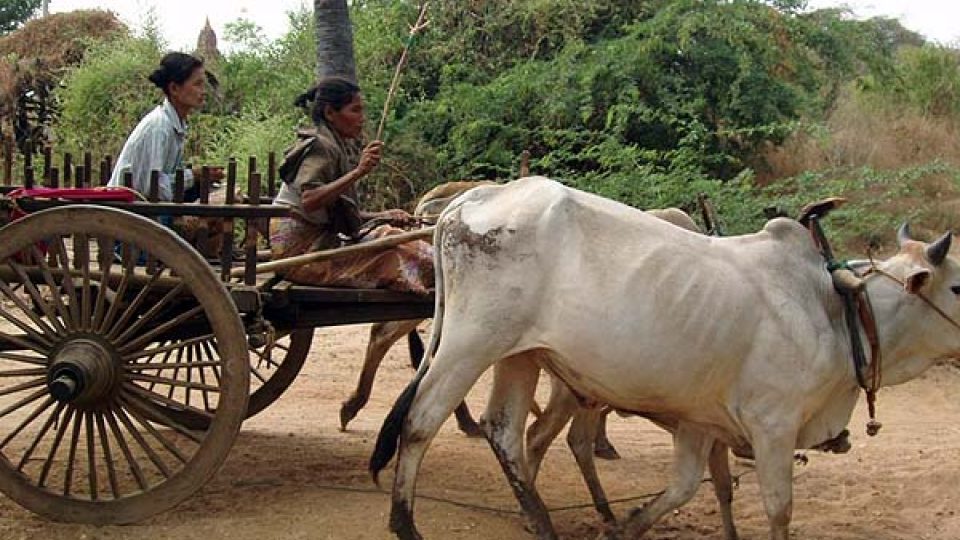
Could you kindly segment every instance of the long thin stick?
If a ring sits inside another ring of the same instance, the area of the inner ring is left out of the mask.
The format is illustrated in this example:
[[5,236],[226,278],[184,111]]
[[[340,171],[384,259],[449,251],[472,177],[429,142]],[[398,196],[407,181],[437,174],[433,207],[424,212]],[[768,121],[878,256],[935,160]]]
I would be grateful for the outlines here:
[[[338,248],[313,252],[256,265],[256,273],[260,274],[301,265],[312,262],[332,259],[352,254],[373,252],[393,247],[397,245],[419,239],[432,238],[435,227],[426,227],[421,229],[388,236],[370,241]],[[231,270],[231,277],[244,277],[244,268],[236,268]]]
[[410,29],[408,39],[396,68],[384,105],[375,140],[381,140],[382,135],[391,103],[398,89],[400,76],[402,71],[406,64],[410,48],[416,35],[424,29],[429,23],[425,20],[428,2],[424,2],[421,6],[416,23]]

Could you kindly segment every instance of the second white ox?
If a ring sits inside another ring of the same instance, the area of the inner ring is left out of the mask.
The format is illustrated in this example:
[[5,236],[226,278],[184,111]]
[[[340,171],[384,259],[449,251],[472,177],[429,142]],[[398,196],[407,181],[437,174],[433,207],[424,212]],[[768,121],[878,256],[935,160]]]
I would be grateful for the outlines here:
[[[437,309],[426,362],[387,417],[369,467],[374,475],[389,463],[399,438],[400,450],[394,482],[390,527],[401,539],[419,538],[412,515],[415,482],[422,457],[441,424],[486,369],[495,364],[497,383],[485,417],[490,442],[539,538],[556,538],[544,505],[528,480],[523,451],[523,429],[540,365],[561,378],[580,396],[676,423],[674,479],[664,494],[622,525],[629,538],[646,530],[662,516],[694,495],[714,440],[753,453],[772,539],[787,540],[792,503],[793,449],[812,447],[836,437],[847,426],[859,394],[841,302],[808,231],[794,220],[774,219],[757,233],[736,237],[707,237],[680,229],[629,207],[534,176],[504,186],[474,189],[444,212],[437,229]],[[960,334],[955,321],[960,314],[960,264],[948,256],[950,234],[929,245],[903,237],[899,253],[882,263],[865,285],[876,315],[883,360],[883,385],[898,384],[915,377],[939,359],[960,351]]]

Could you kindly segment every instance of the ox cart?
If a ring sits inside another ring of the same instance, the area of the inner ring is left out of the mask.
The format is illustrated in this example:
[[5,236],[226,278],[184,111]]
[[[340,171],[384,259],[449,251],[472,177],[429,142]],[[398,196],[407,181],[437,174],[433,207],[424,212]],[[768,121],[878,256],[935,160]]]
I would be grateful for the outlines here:
[[[337,289],[296,285],[263,268],[269,262],[262,235],[268,218],[284,215],[284,209],[261,203],[259,174],[252,173],[246,198],[233,198],[234,166],[228,175],[227,200],[224,204],[186,204],[63,197],[13,196],[11,186],[0,188],[0,202],[29,214],[0,228],[0,490],[27,509],[53,520],[102,524],[135,522],[173,507],[203,486],[227,457],[243,421],[273,403],[292,384],[307,356],[316,327],[322,326],[431,317],[433,298],[384,290]],[[206,234],[225,238],[218,258],[206,257],[180,235],[155,220],[159,216],[188,216],[214,224]],[[239,230],[243,243],[236,249],[233,235]]]

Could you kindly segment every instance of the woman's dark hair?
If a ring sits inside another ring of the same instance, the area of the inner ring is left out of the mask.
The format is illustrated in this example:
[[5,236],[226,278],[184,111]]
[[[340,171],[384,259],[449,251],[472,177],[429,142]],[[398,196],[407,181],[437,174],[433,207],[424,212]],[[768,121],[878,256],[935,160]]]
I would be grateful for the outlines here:
[[303,109],[310,115],[316,125],[325,122],[324,113],[329,105],[333,110],[338,111],[351,102],[360,92],[359,85],[346,78],[335,76],[330,76],[322,79],[314,86],[296,98],[294,105]]
[[203,61],[193,55],[177,52],[169,52],[161,59],[159,68],[155,69],[148,79],[166,94],[168,94],[168,87],[170,83],[183,84],[191,75],[195,70],[203,66]]

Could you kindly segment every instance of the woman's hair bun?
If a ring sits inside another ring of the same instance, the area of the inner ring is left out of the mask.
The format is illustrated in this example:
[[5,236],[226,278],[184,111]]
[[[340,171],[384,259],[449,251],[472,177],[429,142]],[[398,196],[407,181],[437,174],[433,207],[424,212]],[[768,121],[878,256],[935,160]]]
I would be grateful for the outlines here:
[[163,68],[157,68],[149,75],[148,80],[150,81],[160,89],[164,89],[169,81]]

